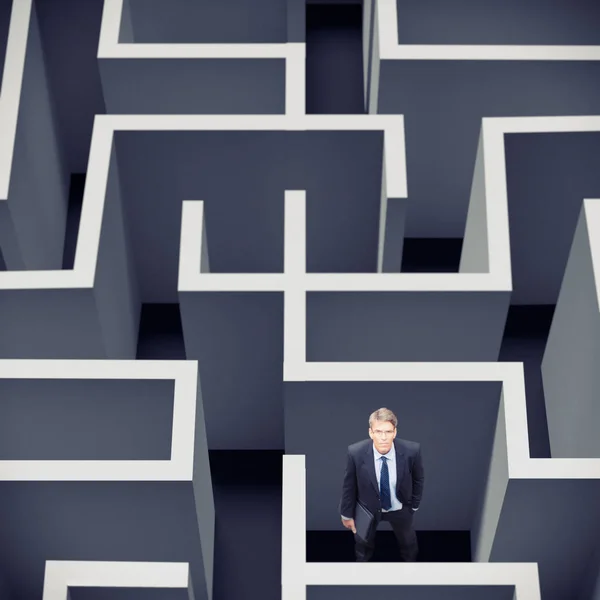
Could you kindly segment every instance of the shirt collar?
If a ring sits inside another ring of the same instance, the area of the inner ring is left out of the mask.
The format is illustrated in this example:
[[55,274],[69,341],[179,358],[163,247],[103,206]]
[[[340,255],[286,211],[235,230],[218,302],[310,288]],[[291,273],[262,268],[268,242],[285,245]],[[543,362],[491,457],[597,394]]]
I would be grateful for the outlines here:
[[374,443],[373,446],[373,450],[375,458],[375,460],[379,460],[382,456],[384,456],[389,460],[393,460],[395,457],[395,446],[393,442],[391,446],[391,447],[387,454],[383,455],[376,449]]

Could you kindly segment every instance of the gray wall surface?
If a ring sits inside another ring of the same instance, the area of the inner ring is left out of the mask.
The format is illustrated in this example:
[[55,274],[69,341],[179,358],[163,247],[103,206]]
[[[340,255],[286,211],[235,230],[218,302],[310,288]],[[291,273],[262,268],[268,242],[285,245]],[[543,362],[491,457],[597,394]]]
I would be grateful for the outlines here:
[[208,445],[211,450],[228,449],[278,449],[284,446],[282,388],[283,358],[283,297],[281,293],[224,293],[180,292],[180,307],[187,359],[198,360],[201,372]]
[[286,0],[254,0],[250,3],[245,0],[222,0],[215,2],[208,0],[135,0],[129,0],[129,16],[133,33],[133,41],[139,43],[287,43],[287,21]]
[[590,557],[588,561],[587,575],[583,581],[580,592],[580,596],[581,600],[600,600],[600,547],[598,547]]
[[114,114],[283,114],[285,110],[286,66],[284,58],[252,59],[167,59],[162,58],[124,59],[103,58],[99,60],[103,91],[107,112]]
[[206,588],[192,482],[70,482],[1,482],[0,487],[0,562],[5,568],[10,587],[19,593],[18,598],[39,599],[42,588],[45,560],[50,557],[55,560],[68,560],[75,557],[81,560],[134,561],[190,561],[197,600],[207,598],[201,591]]
[[512,304],[556,304],[582,204],[584,198],[600,197],[600,173],[594,157],[600,152],[600,133],[587,132],[582,133],[526,134],[512,134],[505,136],[505,149],[507,160],[507,182],[509,213],[511,259],[513,282]]
[[86,380],[0,379],[0,460],[168,460],[171,455],[174,381],[112,380]]
[[464,361],[497,360],[510,299],[507,292],[313,292],[307,294],[307,361],[419,361],[460,360]]
[[139,289],[139,277],[135,270],[135,264],[128,224],[126,201],[123,191],[121,170],[118,165],[114,142],[111,149],[110,163],[102,221],[93,291],[107,356],[111,358],[135,358],[141,305],[141,295]]
[[600,437],[597,432],[600,419],[600,383],[597,367],[600,356],[600,314],[589,239],[589,231],[584,211],[580,210],[580,215],[541,367],[543,378],[551,453],[554,458],[600,458]]
[[7,202],[2,202],[0,208],[0,242],[6,266],[10,270],[37,269],[58,269],[62,265],[68,194],[68,169],[61,146],[54,102],[50,91],[47,61],[41,42],[39,20],[34,5],[31,11],[21,89]]
[[103,4],[102,0],[34,0],[39,19],[44,52],[47,62],[49,85],[56,108],[61,140],[64,150],[69,172],[82,173],[86,172],[94,116],[105,112],[104,102],[97,59],[97,53]]
[[536,0],[505,0],[499,3],[492,0],[425,0],[418,2],[407,0],[396,0],[398,14],[397,25],[401,44],[470,44],[529,45],[600,45],[600,34],[594,23],[600,16],[600,6],[593,0],[576,0],[566,3],[562,0],[545,0],[542,5]]
[[585,579],[587,565],[591,555],[597,547],[600,534],[600,521],[597,516],[600,503],[600,482],[596,480],[573,480],[534,479],[528,480],[514,480],[509,483],[492,551],[491,562],[534,561],[538,563],[542,600],[559,600],[578,596]]
[[96,307],[91,290],[75,290],[71,289],[55,290],[27,289],[23,290],[3,290],[0,294],[0,327],[2,331],[0,338],[0,358],[40,358],[52,359],[73,357],[82,358],[108,358]]

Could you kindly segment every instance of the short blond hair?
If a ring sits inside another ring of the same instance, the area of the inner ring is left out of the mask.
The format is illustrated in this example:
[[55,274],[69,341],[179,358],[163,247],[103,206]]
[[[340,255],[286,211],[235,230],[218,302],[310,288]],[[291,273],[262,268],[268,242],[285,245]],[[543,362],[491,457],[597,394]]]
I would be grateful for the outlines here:
[[398,420],[395,414],[390,410],[386,408],[379,408],[370,415],[369,420],[369,427],[372,428],[372,426],[375,421],[390,422],[396,429]]

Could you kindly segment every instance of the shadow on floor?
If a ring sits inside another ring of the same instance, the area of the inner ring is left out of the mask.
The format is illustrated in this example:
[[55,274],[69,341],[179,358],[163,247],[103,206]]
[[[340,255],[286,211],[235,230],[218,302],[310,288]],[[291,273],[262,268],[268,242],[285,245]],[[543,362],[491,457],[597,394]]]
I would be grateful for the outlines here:
[[62,268],[66,270],[73,269],[79,228],[86,176],[85,174],[72,174],[70,180],[68,205],[63,254],[63,261]]
[[551,455],[545,401],[541,371],[541,365],[555,307],[554,305],[541,305],[539,306],[511,306],[507,318],[503,340],[498,360],[502,362],[522,362],[524,371],[530,456],[534,458],[550,458]]
[[141,360],[186,360],[186,355],[180,313],[178,304],[143,304],[140,317],[137,352],[136,359]]
[[[471,562],[470,532],[466,531],[417,531],[419,550],[418,562]],[[307,531],[307,562],[354,562],[354,543],[353,536],[350,532],[342,531]],[[375,549],[371,562],[399,562],[400,558],[397,543],[392,531],[378,530],[376,536]]]
[[436,273],[440,272],[451,273],[458,273],[463,242],[462,238],[405,238],[403,244],[401,272],[412,273]]
[[362,26],[362,8],[360,4],[339,4],[335,5],[321,4],[308,5],[306,9],[306,114],[364,114]]

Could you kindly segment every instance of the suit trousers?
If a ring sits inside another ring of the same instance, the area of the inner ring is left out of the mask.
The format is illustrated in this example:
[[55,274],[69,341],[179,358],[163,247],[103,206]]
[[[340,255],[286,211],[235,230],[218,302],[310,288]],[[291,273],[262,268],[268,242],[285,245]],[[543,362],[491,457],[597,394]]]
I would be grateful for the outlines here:
[[[388,521],[393,529],[400,551],[401,561],[406,562],[416,562],[418,554],[418,544],[416,534],[413,525],[413,520],[414,512],[411,507],[403,505],[402,509],[388,512],[382,512],[380,520]],[[355,536],[355,554],[357,562],[366,562],[370,560],[373,554],[375,547],[375,531],[369,544],[364,542],[359,538]]]

